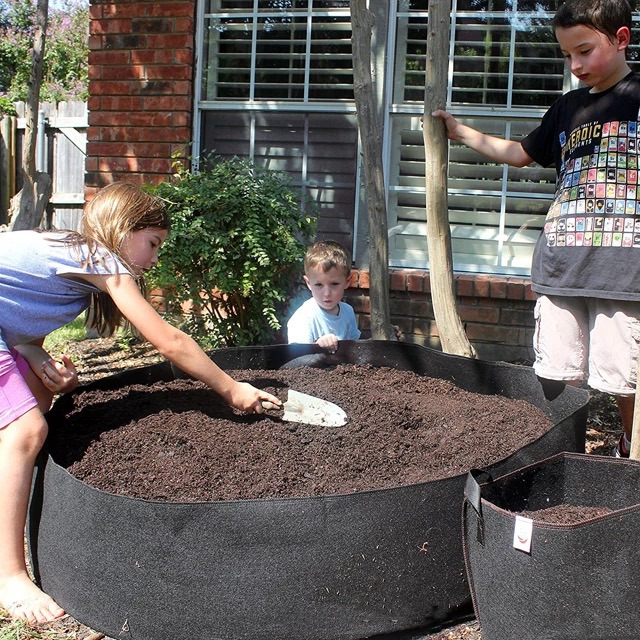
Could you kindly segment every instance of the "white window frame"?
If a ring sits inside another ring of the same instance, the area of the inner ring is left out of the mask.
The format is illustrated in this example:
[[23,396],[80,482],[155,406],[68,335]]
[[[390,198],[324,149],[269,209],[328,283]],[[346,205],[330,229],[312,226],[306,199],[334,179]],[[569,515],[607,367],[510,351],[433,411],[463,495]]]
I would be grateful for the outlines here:
[[[408,224],[400,224],[393,202],[394,198],[402,192],[424,199],[425,187],[398,185],[392,178],[397,151],[394,147],[394,125],[402,118],[412,118],[411,129],[418,129],[424,105],[414,102],[394,101],[397,27],[399,18],[428,18],[428,12],[410,11],[408,3],[403,0],[371,0],[371,2],[389,1],[389,19],[386,36],[386,68],[384,72],[383,137],[383,160],[390,239],[408,234],[418,238],[426,226],[418,221]],[[204,8],[200,3],[197,12],[196,43],[196,80],[194,90],[194,125],[193,158],[200,156],[200,137],[203,112],[238,110],[254,112],[273,111],[311,113],[315,112],[356,114],[354,101],[317,102],[309,100],[308,82],[310,47],[306,46],[306,74],[304,98],[298,101],[270,100],[256,100],[252,91],[249,100],[203,100],[201,83],[204,76],[204,30],[208,17],[252,19],[253,56],[257,55],[255,45],[258,22],[269,14],[259,8],[261,0],[254,0],[252,10],[210,14],[205,15]],[[453,235],[465,234],[468,241],[475,233],[479,242],[495,243],[497,253],[494,264],[470,260],[456,261],[454,251],[454,270],[504,275],[530,275],[530,260],[524,265],[522,256],[515,266],[509,260],[510,239],[516,232],[506,224],[507,200],[525,198],[533,202],[540,200],[540,213],[535,215],[537,227],[542,228],[547,203],[552,200],[552,191],[526,193],[510,189],[508,179],[510,168],[505,165],[501,168],[501,187],[481,194],[499,199],[500,204],[496,210],[500,222],[496,225],[458,226],[452,221]],[[477,104],[464,106],[451,103],[453,91],[455,40],[450,38],[447,107],[456,117],[494,122],[507,121],[501,135],[510,137],[513,123],[529,123],[532,130],[547,109],[513,106],[512,97],[517,26],[512,25],[509,52],[508,97],[504,107]],[[425,249],[417,252],[403,251],[390,252],[390,266],[407,268],[429,268],[425,237]],[[364,227],[360,222],[362,198],[359,194],[362,169],[360,162],[357,170],[353,251],[367,243],[357,237]],[[298,19],[307,15],[307,32],[310,33],[312,16],[349,14],[349,9],[326,9],[314,12],[313,0],[309,0],[308,9],[292,12]],[[518,19],[536,13],[530,12],[518,13],[518,0],[511,0],[512,12],[494,11],[491,16],[501,21],[510,15]],[[458,0],[453,0],[451,30],[455,35],[458,18],[478,16],[475,12],[465,13],[457,10]],[[527,236],[523,235],[520,246],[532,253],[535,242],[532,229]],[[577,80],[565,70],[563,92],[577,87]],[[450,187],[452,196],[474,195],[474,189]],[[253,156],[254,138],[248,141]],[[550,20],[553,14],[548,11],[544,16]],[[272,15],[279,16],[282,12],[274,11]]]

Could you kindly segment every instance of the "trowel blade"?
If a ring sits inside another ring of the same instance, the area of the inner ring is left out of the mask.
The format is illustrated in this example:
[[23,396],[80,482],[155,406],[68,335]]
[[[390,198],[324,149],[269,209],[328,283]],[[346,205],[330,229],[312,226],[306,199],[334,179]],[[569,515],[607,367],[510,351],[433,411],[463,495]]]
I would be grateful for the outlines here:
[[288,400],[283,404],[284,412],[282,419],[286,421],[315,425],[337,427],[345,425],[347,421],[347,416],[343,409],[331,402],[297,391],[290,389],[288,392]]

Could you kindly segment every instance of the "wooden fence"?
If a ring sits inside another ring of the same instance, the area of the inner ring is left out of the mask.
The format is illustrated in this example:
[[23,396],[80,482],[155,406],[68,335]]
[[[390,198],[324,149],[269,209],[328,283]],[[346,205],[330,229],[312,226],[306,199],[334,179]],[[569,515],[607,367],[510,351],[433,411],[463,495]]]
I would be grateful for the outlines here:
[[[87,104],[83,102],[62,102],[57,104],[41,103],[39,111],[36,168],[49,174],[52,179],[53,193],[49,204],[45,226],[55,228],[78,229],[84,200],[84,187],[86,144],[86,130],[88,126]],[[21,173],[22,151],[25,128],[25,103],[16,103],[17,116],[5,116],[0,119],[0,224],[8,224],[7,212],[12,198],[21,188]]]

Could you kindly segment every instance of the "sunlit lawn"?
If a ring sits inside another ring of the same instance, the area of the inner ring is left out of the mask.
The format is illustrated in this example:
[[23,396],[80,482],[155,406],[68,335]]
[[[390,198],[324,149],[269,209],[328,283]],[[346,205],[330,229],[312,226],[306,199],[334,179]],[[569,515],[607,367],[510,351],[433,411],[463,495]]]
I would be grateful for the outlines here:
[[[51,333],[45,338],[44,347],[53,357],[65,352],[66,346],[71,342],[78,342],[84,340],[87,335],[84,323],[84,315],[81,315],[72,322]],[[1,635],[0,640],[4,640]]]

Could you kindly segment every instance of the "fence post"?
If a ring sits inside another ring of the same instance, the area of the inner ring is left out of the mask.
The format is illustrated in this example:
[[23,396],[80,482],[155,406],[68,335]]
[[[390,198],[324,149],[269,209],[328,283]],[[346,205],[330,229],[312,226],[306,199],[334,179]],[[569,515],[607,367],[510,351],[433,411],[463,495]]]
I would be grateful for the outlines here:
[[16,145],[16,117],[5,115],[0,120],[0,225],[8,224],[8,212],[10,205],[11,199],[15,193]]
[[43,172],[48,172],[48,168],[45,163],[46,130],[45,129],[46,123],[44,111],[41,108],[38,113],[38,117],[36,149],[36,171]]

